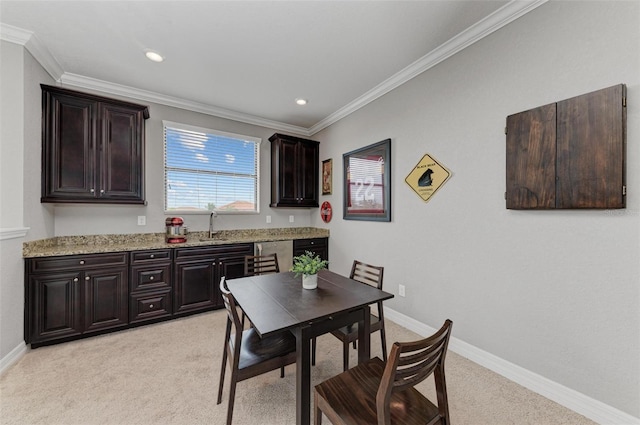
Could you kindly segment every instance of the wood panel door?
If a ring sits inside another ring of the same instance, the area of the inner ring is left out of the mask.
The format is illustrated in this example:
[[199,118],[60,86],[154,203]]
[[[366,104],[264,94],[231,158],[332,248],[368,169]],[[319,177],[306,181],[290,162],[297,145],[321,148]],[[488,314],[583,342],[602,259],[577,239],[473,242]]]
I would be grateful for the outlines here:
[[216,286],[220,282],[215,282],[217,274],[216,273],[217,262],[213,259],[204,260],[175,264],[174,295],[174,314],[187,313],[214,308],[218,304],[218,300]]
[[625,182],[625,150],[626,108],[623,104],[627,92],[622,84],[612,87],[576,97],[557,103],[557,193],[556,208],[625,208],[625,197],[623,193]]
[[85,320],[85,332],[95,331],[126,326],[128,323],[128,268],[120,268],[118,269],[105,269],[87,270],[84,277],[85,285],[85,300],[84,304]]
[[29,343],[80,335],[83,329],[80,296],[81,274],[76,272],[63,272],[44,275],[30,275],[28,287],[31,308],[28,314],[30,326],[25,326],[25,340]]
[[72,196],[78,199],[93,199],[95,195],[95,149],[97,102],[63,94],[46,91],[43,94],[43,114],[44,124],[42,159],[42,201],[54,201]]

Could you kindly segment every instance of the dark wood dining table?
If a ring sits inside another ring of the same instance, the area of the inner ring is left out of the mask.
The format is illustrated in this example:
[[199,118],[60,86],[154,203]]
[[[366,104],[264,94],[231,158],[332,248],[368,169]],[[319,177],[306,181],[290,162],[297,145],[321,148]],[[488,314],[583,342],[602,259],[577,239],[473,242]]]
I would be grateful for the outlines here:
[[370,305],[380,300],[391,299],[393,295],[328,270],[322,270],[318,275],[318,287],[312,290],[303,289],[300,276],[295,277],[294,273],[288,272],[227,280],[228,288],[255,328],[259,335],[264,336],[286,330],[290,330],[295,335],[297,344],[296,381],[296,425],[306,425],[310,424],[311,402],[311,387],[310,342],[312,338],[355,322],[359,323],[358,363],[370,359]]

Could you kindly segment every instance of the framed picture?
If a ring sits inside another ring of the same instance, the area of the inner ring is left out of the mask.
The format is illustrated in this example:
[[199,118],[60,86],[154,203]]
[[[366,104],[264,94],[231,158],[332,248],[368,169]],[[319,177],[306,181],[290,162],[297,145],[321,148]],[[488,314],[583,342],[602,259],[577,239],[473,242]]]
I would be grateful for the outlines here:
[[387,139],[377,143],[343,154],[344,185],[343,196],[343,218],[348,220],[391,221],[391,139]]
[[329,159],[322,161],[322,195],[327,195],[332,193],[332,159]]

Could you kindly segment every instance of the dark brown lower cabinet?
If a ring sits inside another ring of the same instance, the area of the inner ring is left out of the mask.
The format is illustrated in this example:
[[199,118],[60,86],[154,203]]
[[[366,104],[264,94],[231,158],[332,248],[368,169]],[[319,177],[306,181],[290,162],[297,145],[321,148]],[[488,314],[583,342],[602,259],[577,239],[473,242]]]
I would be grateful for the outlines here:
[[[244,276],[244,256],[254,254],[254,243],[243,243],[200,247],[173,248],[124,252],[36,258],[25,258],[25,340],[32,348],[106,332],[224,307],[218,285],[221,278],[233,279]],[[310,250],[328,260],[328,238],[294,240],[294,256]]]
[[119,254],[100,254],[30,259],[26,260],[27,277],[25,291],[25,341],[35,347],[44,343],[76,337],[107,330],[122,328],[128,326],[128,262],[126,253]]
[[253,243],[211,246],[205,248],[199,247],[181,248],[175,250],[174,290],[174,315],[180,315],[209,310],[223,306],[221,294],[219,292],[219,280],[224,276],[228,279],[244,276],[244,255],[253,255]]
[[302,255],[306,251],[310,251],[318,255],[324,260],[329,260],[328,243],[328,238],[314,238],[312,239],[301,239],[293,241],[293,255],[296,256]]

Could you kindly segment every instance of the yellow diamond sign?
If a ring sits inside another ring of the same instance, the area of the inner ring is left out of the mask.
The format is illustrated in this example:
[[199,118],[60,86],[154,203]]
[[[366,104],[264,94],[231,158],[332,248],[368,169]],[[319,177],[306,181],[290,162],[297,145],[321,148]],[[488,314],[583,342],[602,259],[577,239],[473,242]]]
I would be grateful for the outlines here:
[[451,175],[450,171],[429,155],[426,153],[405,179],[405,181],[425,202],[429,200],[442,185],[448,180]]

